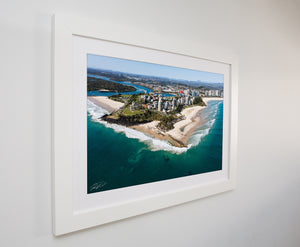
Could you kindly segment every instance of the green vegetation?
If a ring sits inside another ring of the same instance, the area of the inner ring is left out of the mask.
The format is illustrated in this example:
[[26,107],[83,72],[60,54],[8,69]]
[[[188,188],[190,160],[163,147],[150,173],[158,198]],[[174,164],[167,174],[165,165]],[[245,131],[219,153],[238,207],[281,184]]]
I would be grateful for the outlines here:
[[119,94],[117,95],[113,95],[108,97],[109,99],[123,103],[126,103],[128,98],[130,98],[130,95],[123,95]]
[[88,77],[87,84],[87,91],[97,91],[103,89],[108,90],[114,92],[129,92],[136,91],[136,88],[132,86],[125,85],[98,78],[90,77]]
[[177,106],[175,110],[176,113],[181,113],[181,112],[183,108],[183,104],[182,106],[181,104]]
[[107,117],[107,120],[116,123],[120,123],[129,126],[137,124],[145,123],[153,121],[159,121],[158,126],[160,129],[168,131],[174,128],[174,123],[181,117],[176,114],[181,113],[184,108],[191,107],[196,105],[205,106],[205,103],[200,96],[195,97],[192,105],[188,106],[184,106],[183,104],[178,105],[173,111],[169,111],[168,113],[164,113],[156,110],[152,110],[146,109],[141,105],[147,102],[141,98],[141,94],[123,95],[119,94],[108,97],[111,99],[121,102],[125,104],[120,110],[112,115]]
[[137,101],[138,99],[138,94],[133,94],[133,96],[132,94],[130,98],[129,98],[126,106],[130,105],[131,103]]
[[157,126],[164,130],[169,130],[174,128],[173,123],[174,125],[174,121],[178,118],[174,115],[166,115],[160,112],[152,111],[148,109],[142,110],[135,110],[131,111],[129,107],[128,105],[124,110],[124,111],[118,114],[118,119],[122,122],[130,125],[135,124],[145,123],[157,120],[161,122]]
[[176,109],[173,110],[169,112],[169,115],[174,115],[180,113],[181,113],[184,108],[184,105],[181,104],[177,106]]
[[[135,95],[118,95],[110,96],[111,99],[119,101],[125,103],[125,106],[121,110],[106,118],[109,121],[121,123],[125,125],[132,125],[150,122],[155,120],[160,121],[158,127],[164,130],[169,130],[175,127],[173,125],[177,118],[175,114],[178,113],[175,111],[167,115],[164,113],[147,109],[141,107],[141,104],[145,102],[141,99],[141,95],[133,94]],[[137,102],[134,110],[129,110],[133,102]],[[178,107],[178,112],[181,112],[182,107]]]
[[147,110],[141,111],[138,110],[125,115],[124,113],[126,113],[124,111],[118,115],[118,120],[129,125],[136,124],[145,123],[150,122],[156,120],[160,121],[159,125],[158,125],[161,129],[168,130],[172,129],[174,127],[173,124],[174,122],[177,118],[173,115],[170,116],[166,115],[146,109]]
[[162,116],[160,120],[160,124],[159,122],[158,127],[164,130],[170,130],[174,128],[174,124],[173,124],[176,119],[177,118],[173,115],[169,115],[171,116]]
[[148,110],[142,111],[136,111],[132,114],[125,115],[123,111],[118,117],[121,122],[124,122],[128,124],[136,124],[150,122],[156,119],[159,114],[155,112],[151,111],[147,109]]
[[131,115],[140,114],[144,112],[143,110],[132,110],[134,111],[130,110],[130,106],[129,106],[125,107],[125,108],[122,113],[124,115]]
[[200,96],[196,96],[194,99],[193,104],[194,105],[206,106],[205,102],[204,102]]

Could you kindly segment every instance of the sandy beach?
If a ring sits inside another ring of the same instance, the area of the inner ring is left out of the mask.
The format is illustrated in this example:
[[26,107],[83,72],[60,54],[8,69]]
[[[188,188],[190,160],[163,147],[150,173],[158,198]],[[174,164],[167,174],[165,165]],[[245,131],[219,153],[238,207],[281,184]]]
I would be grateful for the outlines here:
[[200,111],[206,107],[204,106],[193,106],[195,107],[190,107],[183,110],[181,113],[184,117],[184,120],[182,120],[174,124],[174,129],[171,130],[166,133],[171,136],[175,139],[181,141],[186,145],[189,138],[193,133],[195,129],[201,125],[201,120],[199,116],[197,116]]
[[[159,121],[153,121],[148,123],[135,125],[130,127],[134,129],[148,134],[158,139],[163,140],[167,140],[173,145],[179,147],[183,147],[187,146],[187,142],[190,137],[199,126],[201,126],[201,120],[198,113],[208,106],[193,106],[184,109],[181,113],[183,119],[175,123],[173,130],[165,131],[161,130],[158,126]],[[112,100],[105,96],[89,96],[88,99],[95,104],[107,110],[110,114],[118,110],[125,105],[123,103]],[[203,101],[207,104],[209,101],[216,100],[223,100],[223,98],[211,97],[203,97]]]
[[103,108],[109,112],[110,114],[117,111],[118,110],[125,104],[117,101],[112,100],[105,96],[88,96],[88,100],[89,100],[100,107]]
[[174,124],[174,129],[165,132],[161,130],[157,127],[159,121],[153,121],[149,123],[132,126],[131,128],[147,133],[159,139],[163,140],[167,140],[173,145],[179,147],[183,147],[187,145],[187,141],[194,131],[201,123],[201,118],[196,116],[201,110],[205,108],[205,106],[195,106],[184,109],[181,113],[184,119]]

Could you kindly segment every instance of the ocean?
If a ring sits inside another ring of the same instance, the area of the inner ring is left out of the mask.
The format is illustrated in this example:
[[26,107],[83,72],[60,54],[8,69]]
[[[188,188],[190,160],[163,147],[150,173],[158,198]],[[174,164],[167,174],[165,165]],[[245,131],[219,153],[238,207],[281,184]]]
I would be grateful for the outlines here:
[[164,141],[153,138],[143,133],[123,126],[113,124],[112,125],[98,119],[108,112],[105,110],[95,105],[91,102],[87,100],[87,136],[88,152],[87,163],[88,165],[87,192],[92,193],[116,189],[136,185],[203,173],[220,170],[222,169],[222,144],[223,122],[223,101],[208,101],[208,107],[202,110],[199,115],[203,121],[203,125],[197,129],[193,135],[189,139],[187,148],[181,148],[175,147]]

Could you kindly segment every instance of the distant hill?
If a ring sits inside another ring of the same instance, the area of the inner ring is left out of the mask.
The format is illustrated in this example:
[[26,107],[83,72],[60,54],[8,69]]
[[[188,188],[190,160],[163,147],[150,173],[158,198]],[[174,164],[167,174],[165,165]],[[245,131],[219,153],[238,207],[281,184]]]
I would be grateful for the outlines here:
[[132,86],[125,85],[109,81],[102,79],[90,77],[88,77],[87,82],[87,91],[97,91],[103,89],[113,92],[129,92],[136,91],[136,88]]
[[105,70],[96,69],[92,68],[88,68],[87,72],[93,74],[98,75],[105,76],[116,81],[126,81],[137,82],[152,83],[160,85],[182,85],[189,86],[195,88],[201,88],[211,90],[223,90],[223,83],[215,83],[203,82],[199,80],[198,81],[194,81],[175,79],[156,76],[141,75],[137,74],[121,72],[117,71]]
[[222,83],[214,83],[200,82],[200,81],[194,85],[200,87],[198,88],[203,88],[215,90],[223,90],[224,84]]

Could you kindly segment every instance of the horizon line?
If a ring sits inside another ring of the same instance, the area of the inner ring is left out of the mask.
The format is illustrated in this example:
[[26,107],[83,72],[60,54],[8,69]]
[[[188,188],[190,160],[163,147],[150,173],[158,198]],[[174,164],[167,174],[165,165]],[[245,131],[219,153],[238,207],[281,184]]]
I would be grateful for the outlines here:
[[[152,77],[164,78],[169,79],[173,79],[181,81],[197,82],[208,83],[215,84],[219,83],[220,84],[224,84],[224,82],[220,82],[204,81],[201,80],[193,81],[187,79],[171,78],[172,77],[159,76],[153,75],[141,74],[129,72],[117,71],[119,70],[105,69],[101,68],[89,67],[87,65],[87,69],[93,69],[107,71],[117,72],[127,74],[138,75]],[[210,73],[214,73],[212,72],[207,72]]]

